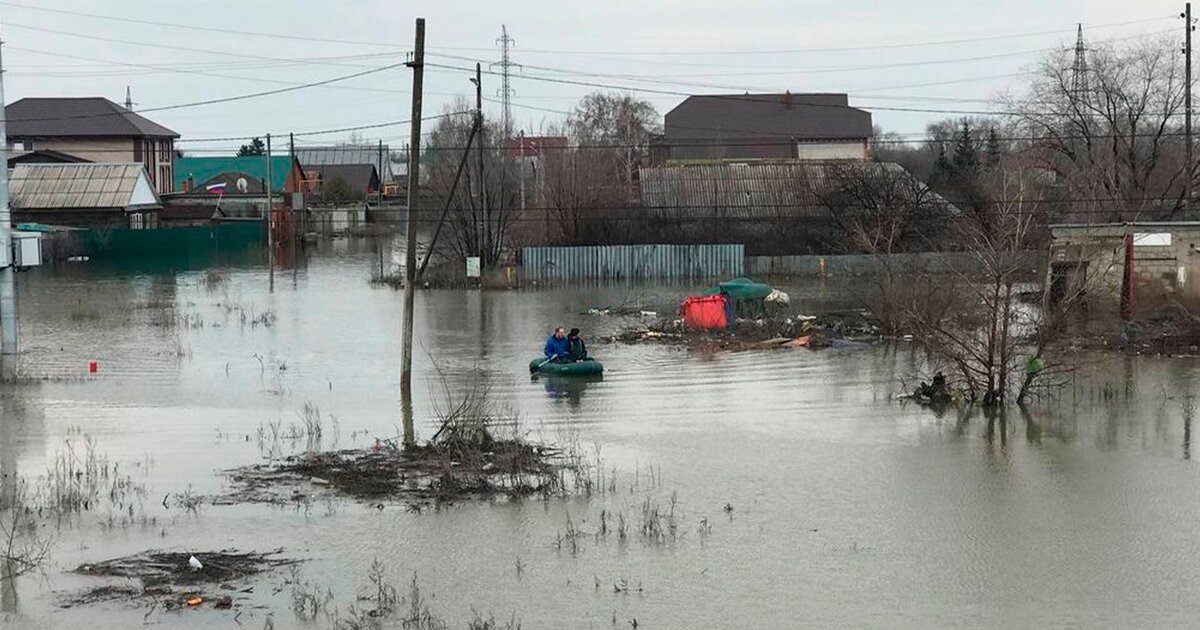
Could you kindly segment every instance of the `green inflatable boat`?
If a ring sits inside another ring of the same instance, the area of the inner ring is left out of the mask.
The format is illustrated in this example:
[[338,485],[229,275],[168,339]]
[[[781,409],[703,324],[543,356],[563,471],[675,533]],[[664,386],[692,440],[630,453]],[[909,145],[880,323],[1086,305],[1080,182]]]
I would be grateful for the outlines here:
[[545,358],[536,358],[530,362],[529,369],[532,374],[577,375],[595,375],[603,373],[603,366],[599,361],[589,360],[567,363],[546,362]]

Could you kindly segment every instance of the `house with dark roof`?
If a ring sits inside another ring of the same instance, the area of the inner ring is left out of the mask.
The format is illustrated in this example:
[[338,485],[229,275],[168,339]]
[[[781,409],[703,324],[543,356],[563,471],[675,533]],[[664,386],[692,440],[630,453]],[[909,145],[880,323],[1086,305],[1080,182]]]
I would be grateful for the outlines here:
[[374,164],[327,164],[325,165],[307,166],[308,172],[319,174],[319,197],[322,201],[339,202],[364,199],[379,193],[380,179]]
[[872,134],[871,113],[848,105],[848,95],[831,93],[797,94],[786,92],[782,94],[697,95],[689,97],[665,115],[663,136],[655,144],[653,151],[656,160],[677,162],[776,159],[865,159],[868,155],[868,144]]
[[391,182],[394,176],[390,156],[390,149],[388,145],[372,145],[349,144],[345,145],[305,147],[296,147],[295,156],[306,168],[330,166],[374,165],[379,178],[385,182]]
[[171,191],[175,156],[174,143],[179,134],[103,97],[52,98],[23,98],[6,106],[8,149],[27,151],[53,151],[93,163],[141,163],[156,191],[162,193]]

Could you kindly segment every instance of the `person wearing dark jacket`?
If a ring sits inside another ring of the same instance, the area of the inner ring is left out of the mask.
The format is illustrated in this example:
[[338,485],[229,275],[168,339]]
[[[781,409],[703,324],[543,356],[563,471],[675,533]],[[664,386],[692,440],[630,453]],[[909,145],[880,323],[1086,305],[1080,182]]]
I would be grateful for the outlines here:
[[570,348],[564,327],[557,327],[552,334],[546,341],[544,348],[544,355],[549,360],[560,362],[565,362],[569,360]]
[[586,345],[580,336],[580,330],[577,328],[572,328],[567,337],[568,347],[568,356],[571,362],[589,360],[587,352]]

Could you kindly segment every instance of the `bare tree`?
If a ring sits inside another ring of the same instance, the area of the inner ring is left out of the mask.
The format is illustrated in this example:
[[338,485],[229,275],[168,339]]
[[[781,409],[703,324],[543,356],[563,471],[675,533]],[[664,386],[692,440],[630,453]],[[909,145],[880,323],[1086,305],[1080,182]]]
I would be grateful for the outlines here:
[[903,308],[907,325],[919,343],[939,361],[958,375],[960,384],[972,401],[980,399],[986,404],[1002,404],[1008,401],[1025,402],[1037,380],[1065,369],[1066,363],[1051,361],[1048,353],[1067,331],[1067,322],[1082,307],[1083,287],[1040,309],[1018,299],[1023,287],[1036,287],[1037,271],[1023,255],[1045,223],[1047,211],[1042,189],[1045,180],[1021,166],[1005,165],[983,174],[980,185],[990,200],[975,213],[963,215],[956,223],[956,237],[961,240],[974,259],[970,268],[951,269],[949,274],[924,276],[922,290],[906,296]]
[[596,157],[604,159],[592,166],[610,172],[614,179],[625,184],[627,197],[632,201],[636,196],[634,186],[638,166],[648,157],[651,136],[662,132],[661,118],[651,103],[627,94],[597,91],[587,95],[578,102],[568,118],[567,127],[572,140],[579,145],[594,148],[610,148],[603,153],[598,153]]
[[820,182],[812,182],[810,177],[802,183],[829,213],[840,233],[840,246],[855,252],[880,255],[927,249],[939,240],[939,232],[944,230],[950,218],[949,206],[943,198],[900,166],[886,163],[868,162],[864,163],[843,163],[831,165]]
[[[445,113],[431,133],[424,156],[430,191],[441,205],[449,201],[446,225],[446,248],[459,260],[478,255],[487,266],[497,265],[514,247],[515,228],[521,217],[518,172],[504,157],[504,148],[495,139],[501,137],[498,124],[485,122],[468,155],[461,181],[454,187],[455,174],[463,157],[476,120],[470,102],[464,97],[460,96],[444,108]],[[422,222],[437,221],[442,207],[423,208]]]
[[18,577],[38,570],[48,557],[53,541],[39,532],[39,524],[35,516],[37,508],[31,504],[28,495],[29,491],[24,480],[18,478],[4,480],[5,488],[0,494],[0,581],[5,589],[15,588],[15,581]]
[[1181,58],[1171,39],[1141,39],[1127,44],[1100,44],[1090,51],[1086,76],[1076,76],[1071,55],[1065,52],[1054,53],[1042,63],[1025,94],[1008,102],[1018,126],[1034,138],[1027,147],[1026,158],[1057,174],[1065,186],[1069,203],[1064,213],[1071,218],[1090,222],[1139,220],[1148,216],[1168,217],[1183,209],[1187,179],[1195,177],[1183,160],[1179,130],[1186,89]]

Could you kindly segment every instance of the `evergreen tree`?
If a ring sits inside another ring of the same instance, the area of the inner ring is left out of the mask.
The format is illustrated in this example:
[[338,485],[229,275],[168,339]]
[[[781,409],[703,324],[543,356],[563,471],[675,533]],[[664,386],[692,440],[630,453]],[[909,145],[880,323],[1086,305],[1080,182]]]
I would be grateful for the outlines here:
[[940,141],[937,145],[938,153],[935,160],[934,169],[935,175],[941,178],[947,179],[953,175],[953,167],[948,158],[945,144]]
[[1000,143],[995,127],[991,127],[988,135],[986,147],[986,153],[987,165],[990,167],[995,167],[999,165],[1002,154]]
[[978,150],[968,121],[964,120],[960,132],[956,135],[953,160],[953,169],[956,175],[962,178],[972,178],[977,174],[979,163]]
[[250,144],[241,145],[237,154],[238,157],[257,156],[265,155],[266,151],[265,145],[261,138],[257,137],[252,139]]

